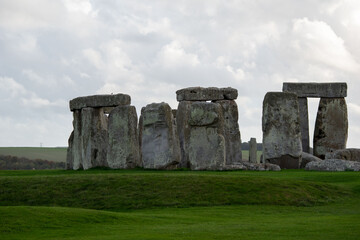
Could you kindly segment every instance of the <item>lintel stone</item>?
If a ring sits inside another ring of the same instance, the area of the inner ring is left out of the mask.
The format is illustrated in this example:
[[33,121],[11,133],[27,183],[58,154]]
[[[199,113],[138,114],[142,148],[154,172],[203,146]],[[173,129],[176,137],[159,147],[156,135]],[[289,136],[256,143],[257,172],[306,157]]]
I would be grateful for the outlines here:
[[299,97],[330,98],[337,98],[346,97],[347,95],[347,84],[344,82],[321,83],[296,83],[284,82],[283,85],[283,92],[291,92],[295,93]]
[[233,100],[237,98],[238,94],[237,90],[233,88],[229,87],[225,88],[221,88],[211,87],[207,88],[199,87],[189,87],[191,88],[186,88],[176,91],[177,97],[177,101],[181,102],[182,101],[205,101],[228,100]]
[[83,108],[90,107],[96,108],[99,107],[114,107],[122,105],[130,105],[131,101],[131,97],[129,95],[125,94],[112,94],[110,95],[95,95],[75,98],[70,101],[70,111],[79,110]]

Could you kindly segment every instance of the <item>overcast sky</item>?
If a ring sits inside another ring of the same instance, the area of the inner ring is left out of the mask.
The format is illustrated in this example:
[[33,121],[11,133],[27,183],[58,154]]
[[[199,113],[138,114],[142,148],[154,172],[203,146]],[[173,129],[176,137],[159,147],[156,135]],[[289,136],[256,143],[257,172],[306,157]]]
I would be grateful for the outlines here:
[[[262,134],[261,129],[262,101],[267,91],[281,91],[283,81],[304,82],[348,82],[348,98],[349,132],[348,147],[359,147],[360,127],[360,0],[258,0],[218,1],[214,0],[150,1],[125,0],[121,1],[59,0],[0,0],[0,146],[57,146],[67,146],[67,140],[72,130],[72,115],[67,102],[74,97],[106,93],[129,93],[138,112],[148,103],[165,101],[176,109],[176,90],[193,86],[233,87],[238,89],[239,124],[243,141],[249,141],[250,137],[255,137],[261,143]],[[310,100],[310,125],[313,130],[318,100]]]

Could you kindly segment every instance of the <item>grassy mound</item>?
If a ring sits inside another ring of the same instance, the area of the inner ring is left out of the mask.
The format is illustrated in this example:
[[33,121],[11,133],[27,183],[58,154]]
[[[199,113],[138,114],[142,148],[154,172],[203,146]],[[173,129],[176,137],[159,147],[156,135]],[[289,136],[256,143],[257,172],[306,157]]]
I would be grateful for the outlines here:
[[355,193],[346,188],[329,183],[310,181],[288,177],[293,172],[271,173],[267,175],[263,173],[233,172],[222,173],[218,172],[186,172],[132,171],[96,171],[49,171],[9,172],[1,175],[25,174],[29,176],[0,176],[0,206],[54,206],[109,210],[141,209],[159,207],[183,207],[206,206],[235,205],[254,204],[300,206],[312,206],[332,202],[349,196]]

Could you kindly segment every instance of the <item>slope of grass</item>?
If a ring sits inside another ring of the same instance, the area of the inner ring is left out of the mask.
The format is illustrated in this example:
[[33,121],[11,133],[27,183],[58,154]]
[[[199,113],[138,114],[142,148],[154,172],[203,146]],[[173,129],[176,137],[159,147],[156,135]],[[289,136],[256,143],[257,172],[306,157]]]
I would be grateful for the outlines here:
[[81,209],[49,207],[0,207],[0,239],[103,239],[107,240],[118,239],[260,239],[325,239],[329,240],[348,239],[358,239],[360,232],[360,208],[358,203],[353,205],[347,204],[343,205],[335,204],[336,205],[311,207],[269,206],[258,205],[254,206],[234,206],[191,208],[180,209],[172,208],[145,210],[139,210],[131,212],[109,212]]
[[[278,174],[262,174],[243,172],[203,172],[177,171],[173,172],[133,170],[135,171],[46,171],[49,175],[42,175],[40,171],[20,171],[19,174],[27,172],[28,176],[4,176],[18,173],[16,171],[0,172],[4,175],[0,177],[0,205],[5,206],[56,206],[111,210],[137,209],[159,207],[182,207],[250,204],[262,204],[308,206],[327,203],[348,197],[354,194],[350,189],[327,183],[287,178],[292,172],[285,172]],[[343,177],[360,176],[356,173],[346,173]],[[278,180],[279,176],[287,180]]]
[[66,158],[67,148],[63,147],[50,148],[44,147],[0,147],[0,155],[2,155],[7,156],[7,155],[27,158],[32,160],[37,159],[47,160],[57,162],[65,162]]

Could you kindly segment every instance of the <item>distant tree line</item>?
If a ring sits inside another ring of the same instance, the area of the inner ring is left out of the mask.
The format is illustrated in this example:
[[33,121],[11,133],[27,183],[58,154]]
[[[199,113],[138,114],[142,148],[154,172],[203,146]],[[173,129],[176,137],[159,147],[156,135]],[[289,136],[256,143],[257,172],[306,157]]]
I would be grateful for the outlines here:
[[[241,145],[241,150],[249,150],[249,142],[243,142]],[[262,143],[257,143],[257,149],[258,151],[262,151]]]
[[54,169],[65,169],[65,163],[63,162],[56,162],[45,160],[37,159],[33,160],[22,157],[8,156],[0,155],[0,170],[33,170]]

